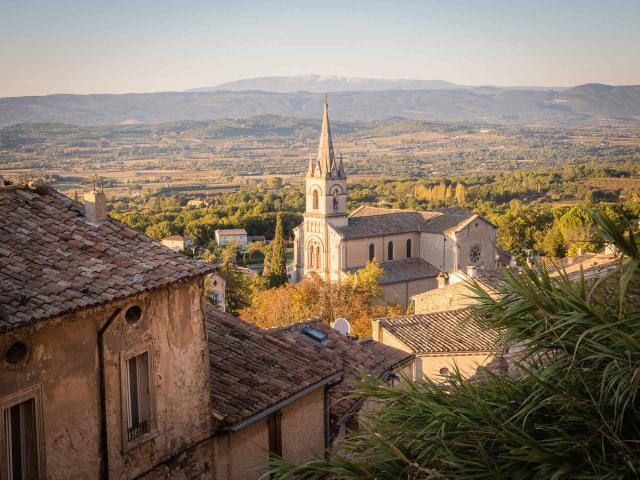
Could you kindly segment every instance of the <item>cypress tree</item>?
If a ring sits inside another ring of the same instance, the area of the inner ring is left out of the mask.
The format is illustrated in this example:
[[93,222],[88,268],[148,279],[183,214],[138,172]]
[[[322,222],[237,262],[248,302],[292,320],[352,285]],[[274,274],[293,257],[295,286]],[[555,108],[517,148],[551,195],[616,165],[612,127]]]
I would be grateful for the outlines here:
[[271,252],[269,260],[269,272],[270,282],[272,287],[278,287],[287,282],[285,247],[282,221],[280,213],[278,213],[276,219],[275,235],[271,247]]

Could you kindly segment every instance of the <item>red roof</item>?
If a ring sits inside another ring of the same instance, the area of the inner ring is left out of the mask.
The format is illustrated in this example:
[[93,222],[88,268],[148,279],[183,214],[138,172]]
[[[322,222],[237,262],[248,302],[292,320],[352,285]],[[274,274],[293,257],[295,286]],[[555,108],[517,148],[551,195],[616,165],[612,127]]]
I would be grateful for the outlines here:
[[84,215],[84,206],[49,187],[34,189],[24,186],[0,186],[0,308],[0,333],[74,311],[103,304],[210,272],[213,267],[173,252],[154,240],[110,218],[98,225],[88,222]]

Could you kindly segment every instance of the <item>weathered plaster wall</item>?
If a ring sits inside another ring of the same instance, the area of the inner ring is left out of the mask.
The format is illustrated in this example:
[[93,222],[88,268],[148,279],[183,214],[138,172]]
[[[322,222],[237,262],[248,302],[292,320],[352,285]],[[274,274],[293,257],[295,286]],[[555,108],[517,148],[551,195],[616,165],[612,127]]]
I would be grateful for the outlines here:
[[385,285],[383,287],[383,298],[386,303],[396,303],[401,305],[405,309],[406,309],[413,295],[437,288],[437,278],[426,278],[424,279],[416,280]]
[[[416,360],[416,375],[418,380],[427,377],[436,380],[441,377],[440,368],[447,368],[452,373],[456,364],[463,376],[469,377],[476,373],[477,367],[487,365],[494,357],[496,353],[488,352],[482,353],[465,354],[431,355],[419,356]],[[423,376],[417,376],[420,372]]]
[[[265,418],[237,432],[216,436],[214,442],[215,470],[216,480],[257,480],[265,473],[264,466],[268,459],[269,440],[267,419]],[[324,428],[324,389],[320,388],[283,408],[281,419],[282,449],[283,458],[288,462],[301,463],[323,454],[325,437]]]
[[266,419],[263,419],[237,432],[217,436],[214,441],[215,475],[215,480],[258,480],[264,473],[263,466],[268,459],[267,453],[268,447],[268,428]]
[[[141,294],[128,300],[58,318],[0,336],[0,352],[4,353],[13,342],[20,340],[28,345],[29,355],[25,366],[17,368],[0,364],[0,399],[34,385],[41,385],[46,474],[49,479],[98,478],[100,462],[99,431],[100,419],[97,332],[117,307],[123,309],[105,336],[105,367],[108,421],[109,459],[111,478],[128,478],[137,473],[141,473],[207,435],[210,430],[210,416],[208,382],[208,361],[203,322],[201,282],[197,280],[171,288]],[[145,444],[123,453],[121,410],[121,352],[146,342],[151,345],[150,355],[154,366],[153,381],[155,388],[156,436]],[[141,305],[144,316],[137,325],[127,325],[123,317],[125,309],[132,304]],[[207,462],[211,470],[213,461],[209,458],[198,467],[205,472]]]
[[414,296],[415,310],[416,314],[451,310],[465,307],[475,303],[472,299],[468,298],[471,294],[467,285],[465,282],[458,282],[458,283],[441,288],[436,289]]
[[282,416],[283,458],[290,462],[298,464],[316,457],[322,457],[324,452],[325,434],[324,388],[320,388],[300,399],[282,410]]

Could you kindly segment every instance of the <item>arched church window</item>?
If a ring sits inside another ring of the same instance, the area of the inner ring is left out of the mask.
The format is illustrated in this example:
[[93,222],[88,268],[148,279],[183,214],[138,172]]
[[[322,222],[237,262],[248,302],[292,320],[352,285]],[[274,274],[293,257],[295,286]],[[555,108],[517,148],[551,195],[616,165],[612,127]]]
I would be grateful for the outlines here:
[[369,261],[373,261],[375,257],[375,247],[373,243],[372,243],[370,244],[369,245]]
[[319,198],[318,191],[316,190],[314,190],[312,194],[312,208],[317,210],[319,207]]
[[411,258],[412,256],[412,241],[411,239],[407,239],[406,244],[406,256],[407,258]]
[[388,244],[388,255],[387,253],[388,260],[393,260],[394,256],[394,246],[392,241],[389,241]]
[[334,190],[333,193],[333,209],[336,210],[338,209],[338,194],[337,190]]
[[319,269],[321,268],[321,261],[320,252],[320,248],[318,245],[316,248],[316,268]]
[[314,268],[314,261],[313,263],[314,257],[314,250],[312,245],[310,245],[308,251],[308,267],[310,268]]

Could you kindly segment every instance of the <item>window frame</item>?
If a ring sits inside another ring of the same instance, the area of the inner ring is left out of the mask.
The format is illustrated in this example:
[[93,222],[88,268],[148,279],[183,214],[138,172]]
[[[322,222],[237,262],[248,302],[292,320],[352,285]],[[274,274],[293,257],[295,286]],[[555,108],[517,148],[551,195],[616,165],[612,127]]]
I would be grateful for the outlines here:
[[[157,429],[156,416],[156,404],[155,365],[153,353],[153,343],[149,342],[140,345],[120,353],[121,395],[121,425],[122,451],[125,453],[157,437],[159,433]],[[128,419],[130,411],[129,400],[130,385],[129,380],[129,360],[145,353],[147,354],[147,361],[149,392],[149,399],[148,432],[145,433],[131,440],[128,439]]]
[[9,468],[9,462],[3,460],[7,460],[8,454],[7,436],[8,430],[5,419],[8,411],[13,407],[30,400],[34,400],[34,407],[36,436],[38,472],[38,478],[43,479],[47,478],[45,468],[46,464],[45,460],[44,429],[42,407],[42,384],[37,384],[1,398],[0,399],[0,457],[3,461],[0,464],[0,479],[5,480],[11,479]]

